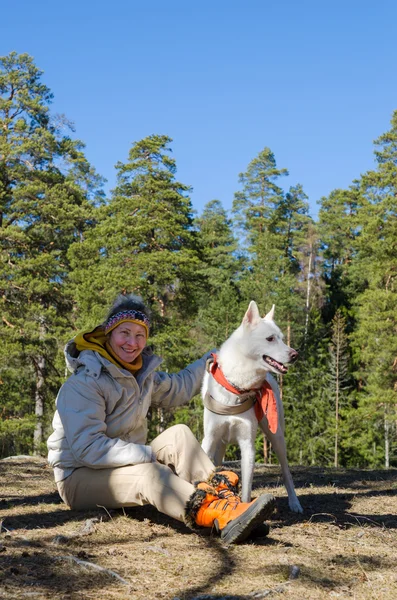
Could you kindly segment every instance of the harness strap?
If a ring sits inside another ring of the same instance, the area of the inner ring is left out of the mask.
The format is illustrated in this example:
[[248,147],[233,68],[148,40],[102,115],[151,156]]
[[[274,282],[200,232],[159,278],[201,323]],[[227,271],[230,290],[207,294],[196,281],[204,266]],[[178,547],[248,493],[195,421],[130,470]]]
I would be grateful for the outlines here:
[[[262,387],[256,390],[251,390],[257,396],[248,398],[243,403],[234,405],[224,405],[218,402],[207,393],[203,401],[204,405],[213,412],[219,414],[238,414],[246,411],[254,405],[256,417],[259,423],[266,416],[270,431],[276,433],[278,426],[278,411],[276,398],[270,384],[265,380]],[[250,390],[240,390],[236,388],[227,380],[218,364],[217,355],[212,353],[211,358],[206,361],[206,370],[213,376],[215,380],[227,390],[238,396]]]
[[211,395],[207,393],[204,398],[203,401],[204,406],[213,413],[223,415],[233,415],[240,414],[247,411],[253,406],[256,401],[256,397],[254,396],[249,397],[241,403],[233,405],[226,405],[221,403],[214,399]]

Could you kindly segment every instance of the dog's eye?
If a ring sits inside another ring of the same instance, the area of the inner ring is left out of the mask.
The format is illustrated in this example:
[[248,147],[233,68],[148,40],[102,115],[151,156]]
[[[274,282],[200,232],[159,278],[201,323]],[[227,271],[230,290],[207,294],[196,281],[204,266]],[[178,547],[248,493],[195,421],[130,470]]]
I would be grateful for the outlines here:
[[271,342],[275,341],[275,336],[274,335],[267,338],[265,339],[269,342]]

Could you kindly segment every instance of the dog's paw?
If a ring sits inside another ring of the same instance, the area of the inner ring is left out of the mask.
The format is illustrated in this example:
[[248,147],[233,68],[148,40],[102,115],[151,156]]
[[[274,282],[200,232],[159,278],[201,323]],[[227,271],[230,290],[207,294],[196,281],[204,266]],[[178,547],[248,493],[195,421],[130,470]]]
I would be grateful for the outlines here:
[[296,498],[291,498],[289,501],[289,507],[292,512],[301,513],[303,513],[303,509],[298,499],[295,497]]

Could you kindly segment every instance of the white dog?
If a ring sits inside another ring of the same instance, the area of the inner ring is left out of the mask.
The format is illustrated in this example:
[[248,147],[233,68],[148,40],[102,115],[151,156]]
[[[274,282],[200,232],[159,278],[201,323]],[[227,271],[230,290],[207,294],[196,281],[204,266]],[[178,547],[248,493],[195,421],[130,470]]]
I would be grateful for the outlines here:
[[249,306],[241,324],[223,344],[213,362],[209,364],[203,381],[202,394],[204,405],[204,438],[202,444],[203,449],[217,466],[222,464],[227,444],[234,443],[239,445],[241,453],[241,468],[242,502],[251,501],[251,494],[255,461],[255,441],[258,424],[271,443],[279,461],[288,496],[290,509],[295,512],[303,512],[295,491],[287,460],[284,433],[284,415],[278,385],[269,372],[285,374],[288,369],[287,364],[295,361],[299,354],[283,342],[283,335],[274,321],[274,306],[265,317],[261,318],[256,303],[252,301]]

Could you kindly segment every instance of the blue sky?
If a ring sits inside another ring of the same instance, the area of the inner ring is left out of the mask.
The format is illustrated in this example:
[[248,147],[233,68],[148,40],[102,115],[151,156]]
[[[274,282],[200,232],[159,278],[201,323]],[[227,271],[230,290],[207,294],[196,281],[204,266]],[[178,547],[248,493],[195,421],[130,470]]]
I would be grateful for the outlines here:
[[199,214],[208,200],[219,199],[227,210],[231,209],[234,193],[239,189],[238,175],[266,145],[274,152],[278,166],[289,170],[290,176],[281,181],[284,188],[301,183],[309,199],[311,214],[316,217],[318,209],[317,201],[335,188],[346,187],[363,172],[374,167],[373,140],[389,129],[390,119],[397,106],[397,2],[393,0],[351,0],[327,2],[308,0],[251,1],[219,0],[131,1],[71,0],[63,3],[41,0],[20,0],[17,4],[9,2],[2,5],[0,27],[0,55],[27,52],[44,72],[43,81],[54,92],[53,112],[63,113],[75,124],[76,134],[86,145],[86,154],[99,173],[108,179],[107,190],[115,185],[115,162],[126,160],[131,143],[153,133],[173,137],[172,150],[178,166],[177,180],[193,187],[192,206]]

